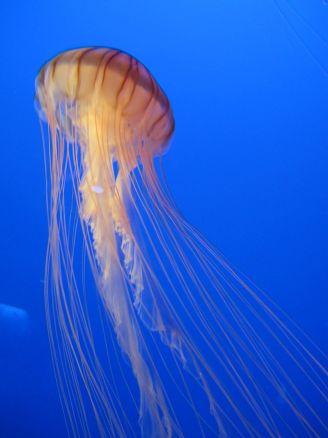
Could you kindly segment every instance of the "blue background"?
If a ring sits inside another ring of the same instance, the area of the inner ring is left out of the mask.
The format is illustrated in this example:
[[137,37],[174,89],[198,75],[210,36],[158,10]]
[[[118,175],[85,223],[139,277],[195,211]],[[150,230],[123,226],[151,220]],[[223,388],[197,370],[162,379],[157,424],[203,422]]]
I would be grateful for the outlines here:
[[52,370],[43,307],[43,272],[47,236],[43,158],[39,124],[33,102],[35,76],[42,64],[59,52],[74,47],[101,45],[121,48],[137,57],[149,68],[170,98],[176,121],[176,131],[172,145],[164,160],[168,181],[177,203],[187,218],[210,238],[229,260],[267,292],[296,320],[321,348],[327,351],[328,205],[328,7],[320,0],[279,1],[283,15],[273,0],[204,0],[128,1],[96,0],[36,1],[30,2],[2,0],[0,8],[1,65],[0,72],[1,123],[0,224],[1,229],[0,262],[0,302],[24,309],[29,315],[29,330],[15,330],[11,325],[18,322],[4,321],[0,337],[0,435],[8,437],[65,435],[65,429]]

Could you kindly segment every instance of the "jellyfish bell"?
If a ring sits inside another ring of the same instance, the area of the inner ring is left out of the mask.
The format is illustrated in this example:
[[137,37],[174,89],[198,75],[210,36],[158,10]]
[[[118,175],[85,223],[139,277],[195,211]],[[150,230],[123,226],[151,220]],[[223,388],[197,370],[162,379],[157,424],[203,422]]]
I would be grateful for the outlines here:
[[[59,126],[65,129],[65,134],[70,134],[70,124],[77,125],[77,113],[79,118],[79,127],[88,132],[89,143],[99,143],[99,135],[106,135],[106,143],[116,145],[118,154],[124,154],[117,142],[122,135],[121,140],[130,145],[142,145],[147,144],[144,151],[152,156],[163,153],[174,130],[174,119],[168,99],[146,68],[134,58],[123,52],[113,49],[94,48],[67,51],[59,55],[43,67],[38,76],[36,98],[43,112],[53,113]],[[64,112],[67,120],[62,119]],[[135,150],[137,156],[141,150]],[[97,135],[96,128],[100,131]]]
[[[142,436],[182,436],[185,432],[168,391],[169,382],[192,415],[199,434],[224,436],[228,434],[275,436],[290,426],[284,419],[279,406],[283,406],[296,421],[298,429],[311,433],[325,429],[326,425],[298,387],[292,383],[280,362],[263,340],[271,337],[276,349],[280,349],[323,398],[327,387],[322,366],[272,310],[266,298],[255,292],[235,273],[212,245],[184,219],[174,205],[157,172],[153,159],[166,151],[174,129],[174,118],[168,99],[149,71],[133,57],[121,51],[107,48],[86,48],[63,52],[43,66],[36,80],[36,103],[41,119],[46,121],[48,128],[43,134],[45,156],[49,155],[48,170],[50,179],[49,200],[49,239],[45,277],[45,296],[49,336],[63,404],[72,434],[90,435],[88,410],[92,413],[101,436],[124,436],[135,433],[117,389],[117,384],[98,357],[94,339],[99,335],[92,328],[87,303],[80,289],[76,271],[76,225],[71,226],[71,206],[65,203],[68,175],[72,177],[72,190],[77,206],[81,233],[104,312],[108,318],[120,349],[128,360],[138,387],[138,414]],[[204,400],[194,393],[196,387],[204,396],[213,420],[204,417]],[[283,402],[274,406],[272,395],[278,395]],[[162,348],[171,355],[171,360],[165,357]]]

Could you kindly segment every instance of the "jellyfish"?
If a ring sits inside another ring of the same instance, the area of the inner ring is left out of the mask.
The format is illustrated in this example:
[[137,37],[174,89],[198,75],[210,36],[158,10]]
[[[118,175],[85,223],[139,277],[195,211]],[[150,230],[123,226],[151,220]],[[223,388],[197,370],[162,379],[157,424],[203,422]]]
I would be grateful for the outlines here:
[[[46,165],[49,236],[45,272],[45,303],[51,350],[61,399],[69,431],[74,436],[93,436],[93,423],[100,436],[138,436],[130,416],[131,406],[136,410],[142,437],[197,436],[279,436],[284,433],[306,433],[314,436],[327,429],[324,420],[304,391],[284,368],[292,364],[301,381],[306,381],[321,402],[327,402],[327,376],[320,353],[313,345],[302,341],[296,327],[285,318],[265,294],[254,287],[234,269],[208,240],[186,220],[175,204],[165,180],[161,158],[168,150],[175,126],[173,113],[167,96],[146,67],[133,56],[117,49],[93,47],[64,51],[42,66],[36,80],[36,105],[40,120]],[[88,310],[95,290],[104,324],[103,330],[120,349],[114,354],[108,341],[108,358],[99,357],[99,330],[94,329],[94,321],[100,314]],[[128,368],[133,376],[133,385],[123,368],[120,375],[110,371],[114,359]],[[123,386],[131,398],[129,402],[119,396]],[[86,264],[94,285],[86,280]],[[195,429],[185,433],[189,420]]]

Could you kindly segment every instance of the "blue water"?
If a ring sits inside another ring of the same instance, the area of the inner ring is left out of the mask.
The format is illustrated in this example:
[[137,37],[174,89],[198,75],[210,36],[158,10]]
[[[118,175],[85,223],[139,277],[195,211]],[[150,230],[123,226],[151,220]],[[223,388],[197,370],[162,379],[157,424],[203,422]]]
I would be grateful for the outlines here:
[[28,330],[21,330],[27,321],[17,318],[0,321],[0,437],[64,437],[66,432],[52,368],[43,307],[43,277],[47,235],[44,170],[39,123],[33,105],[35,76],[42,64],[59,52],[70,48],[94,45],[118,47],[134,55],[148,67],[168,95],[175,114],[176,130],[171,147],[164,160],[167,178],[176,202],[186,217],[206,235],[230,261],[270,295],[312,338],[319,347],[327,352],[328,310],[328,177],[328,6],[321,0],[277,1],[268,0],[176,1],[152,1],[70,0],[26,2],[3,0],[0,7],[1,66],[0,73],[1,121],[0,226],[2,230],[0,250],[0,303],[22,310],[28,317]]

